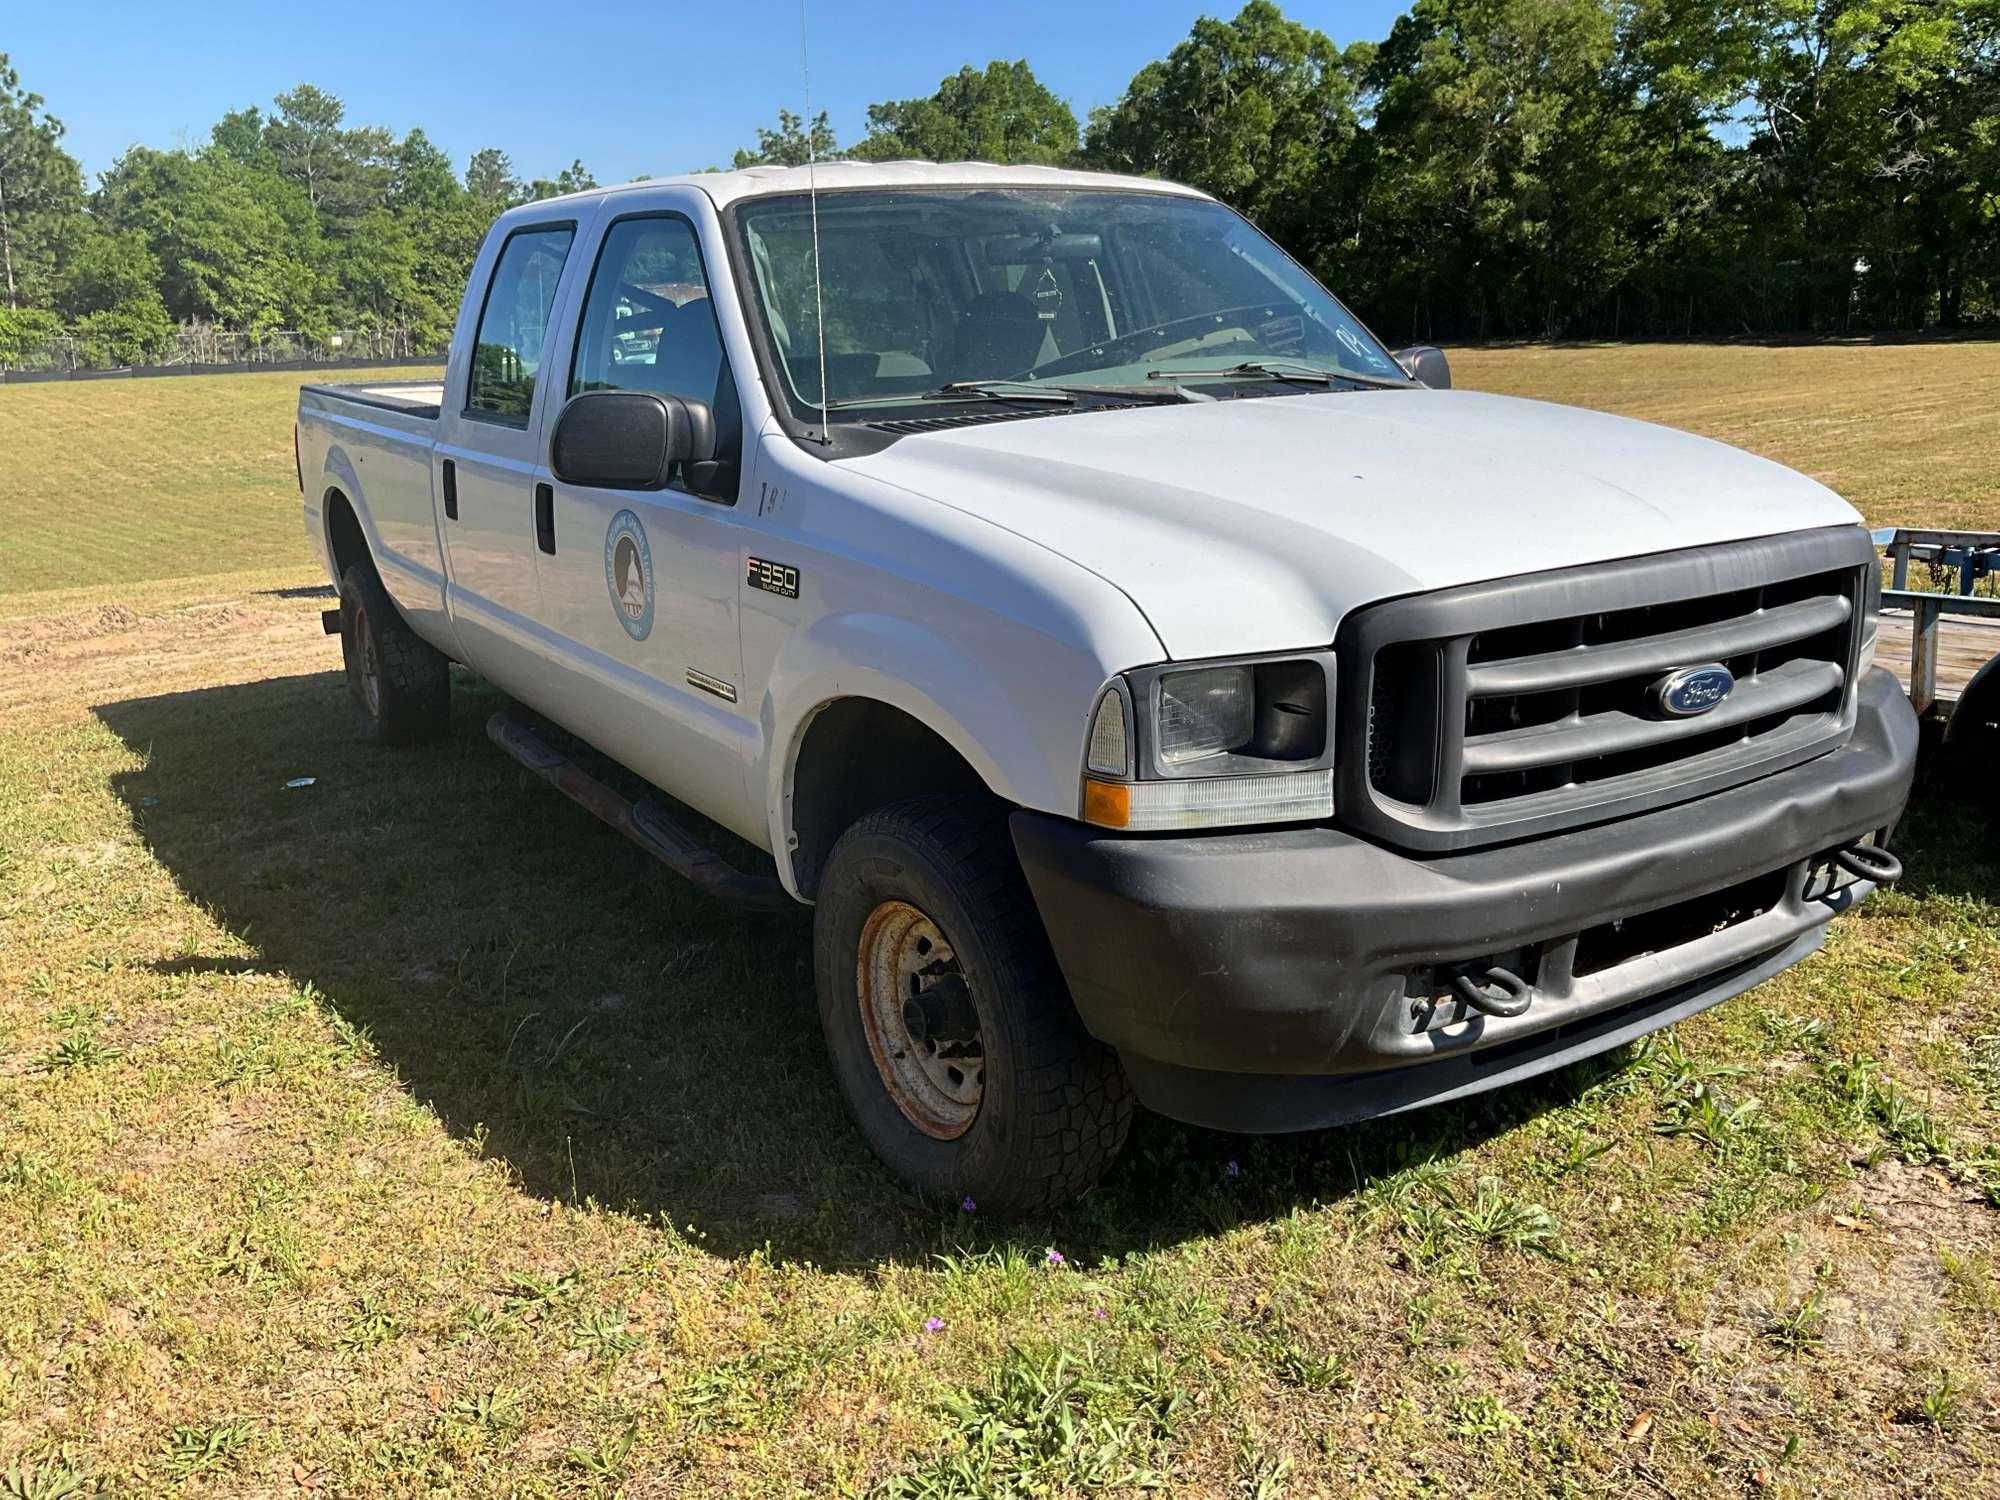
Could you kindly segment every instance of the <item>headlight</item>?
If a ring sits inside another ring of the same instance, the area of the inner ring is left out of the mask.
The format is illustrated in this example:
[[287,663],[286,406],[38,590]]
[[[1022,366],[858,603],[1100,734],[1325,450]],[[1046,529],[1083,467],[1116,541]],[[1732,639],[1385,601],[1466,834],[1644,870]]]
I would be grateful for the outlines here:
[[1324,819],[1334,812],[1330,709],[1334,664],[1331,652],[1304,657],[1151,668],[1128,674],[1105,689],[1089,728],[1081,812],[1087,822],[1134,832]]
[[1158,754],[1164,765],[1175,766],[1238,750],[1252,739],[1255,713],[1255,680],[1251,667],[1227,666],[1164,675],[1159,679],[1157,716]]
[[1875,666],[1878,645],[1882,591],[1880,558],[1864,574],[1861,604],[1862,615],[1861,632],[1856,671],[1857,681]]

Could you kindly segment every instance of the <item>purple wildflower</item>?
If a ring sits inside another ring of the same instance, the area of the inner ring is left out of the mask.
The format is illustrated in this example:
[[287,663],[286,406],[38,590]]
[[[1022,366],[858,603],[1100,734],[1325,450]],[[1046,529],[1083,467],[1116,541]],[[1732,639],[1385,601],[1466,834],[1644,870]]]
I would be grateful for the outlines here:
[[1046,1253],[1046,1261],[1049,1266],[1054,1267],[1064,1264],[1065,1258],[1062,1253],[1054,1248],[1049,1248]]
[[1232,1179],[1238,1178],[1241,1174],[1241,1168],[1236,1160],[1232,1159],[1226,1162],[1223,1175]]
[[1101,1305],[1093,1308],[1092,1315],[1094,1319],[1101,1321],[1106,1319],[1106,1314],[1105,1310]]
[[926,1333],[934,1334],[944,1330],[945,1322],[940,1318],[933,1316],[924,1321],[923,1328]]
[[960,1206],[961,1211],[969,1214],[976,1212],[977,1206],[973,1198],[967,1195],[962,1201]]

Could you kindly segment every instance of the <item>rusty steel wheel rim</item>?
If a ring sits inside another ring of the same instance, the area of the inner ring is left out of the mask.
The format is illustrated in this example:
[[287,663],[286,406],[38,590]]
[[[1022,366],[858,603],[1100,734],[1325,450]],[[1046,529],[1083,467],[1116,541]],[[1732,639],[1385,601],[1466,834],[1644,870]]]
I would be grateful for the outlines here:
[[887,1092],[908,1121],[933,1139],[950,1140],[961,1136],[976,1118],[983,1095],[983,1045],[971,992],[948,940],[928,915],[905,901],[879,903],[865,922],[857,949],[857,993],[861,1020],[873,1060]]
[[354,641],[358,677],[367,709],[373,715],[379,716],[381,695],[379,654],[366,610],[357,610],[355,614]]

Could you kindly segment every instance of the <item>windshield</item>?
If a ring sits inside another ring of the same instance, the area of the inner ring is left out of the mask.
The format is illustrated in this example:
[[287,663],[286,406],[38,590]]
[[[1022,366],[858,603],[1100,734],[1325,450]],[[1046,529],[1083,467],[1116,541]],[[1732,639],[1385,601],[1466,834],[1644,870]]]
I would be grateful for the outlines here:
[[1261,233],[1233,211],[1208,200],[1142,191],[1018,189],[848,190],[818,196],[821,287],[814,295],[811,204],[805,194],[750,199],[737,214],[770,358],[801,421],[816,416],[820,397],[819,306],[824,308],[827,400],[842,409],[907,403],[959,382],[1051,382],[1074,388],[1159,386],[1185,372],[1191,382],[1246,361],[1401,382],[1403,371],[1351,313]]

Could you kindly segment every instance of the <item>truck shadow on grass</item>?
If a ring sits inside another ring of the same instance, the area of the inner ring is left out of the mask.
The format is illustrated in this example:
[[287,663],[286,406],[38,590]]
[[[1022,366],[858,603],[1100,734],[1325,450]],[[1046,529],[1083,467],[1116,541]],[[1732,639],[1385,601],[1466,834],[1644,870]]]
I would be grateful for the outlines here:
[[381,1058],[453,1133],[505,1158],[531,1194],[665,1216],[717,1254],[769,1253],[835,1267],[865,1267],[947,1248],[1049,1243],[1099,1257],[1181,1240],[1344,1194],[1415,1157],[1464,1149],[1557,1105],[1623,1062],[1621,1054],[1453,1107],[1340,1131],[1257,1141],[1184,1128],[1142,1113],[1125,1156],[1101,1189],[1048,1223],[1007,1226],[915,1206],[878,1168],[849,1123],[825,1061],[812,987],[807,913],[745,913],[700,896],[531,776],[485,741],[483,719],[504,701],[471,678],[457,679],[452,736],[436,747],[390,752],[356,742],[343,679],[328,672],[121,701],[95,712],[145,763],[112,779],[149,848],[185,890],[253,953],[189,953],[159,965],[170,973],[281,971],[370,1037]]

